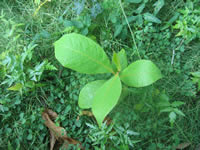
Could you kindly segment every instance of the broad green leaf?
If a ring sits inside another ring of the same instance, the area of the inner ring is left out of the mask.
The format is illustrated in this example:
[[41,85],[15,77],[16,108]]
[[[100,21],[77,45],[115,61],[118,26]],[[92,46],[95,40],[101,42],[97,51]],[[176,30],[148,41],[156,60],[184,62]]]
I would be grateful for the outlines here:
[[91,82],[87,84],[86,84],[80,92],[79,97],[78,103],[80,108],[85,109],[91,108],[92,106],[93,99],[96,92],[105,82],[105,80],[98,80],[96,81]]
[[63,36],[57,41],[55,43],[55,54],[56,58],[63,66],[71,69],[81,73],[91,74],[104,73],[108,73],[113,72],[112,67],[108,58],[103,49],[96,43],[90,39],[86,37],[79,34],[73,33],[69,34],[67,34]]
[[20,83],[19,83],[15,84],[15,85],[8,88],[8,90],[15,91],[20,91],[22,89],[23,85]]
[[118,75],[116,75],[110,79],[105,83],[97,90],[95,95],[94,98],[92,106],[92,111],[99,125],[100,126],[101,126],[104,119],[107,115],[114,107],[117,103],[121,93],[122,88],[121,85],[120,79]]
[[160,71],[154,63],[148,60],[139,60],[137,61],[136,61],[131,64],[121,72],[120,77],[123,82],[127,85],[133,87],[142,87],[147,86],[155,82],[161,78],[162,78],[161,72]]
[[160,20],[152,14],[148,13],[145,13],[144,15],[144,19],[148,21],[160,24],[161,22],[161,20]]
[[143,1],[141,0],[126,0],[126,2],[133,3],[141,3]]

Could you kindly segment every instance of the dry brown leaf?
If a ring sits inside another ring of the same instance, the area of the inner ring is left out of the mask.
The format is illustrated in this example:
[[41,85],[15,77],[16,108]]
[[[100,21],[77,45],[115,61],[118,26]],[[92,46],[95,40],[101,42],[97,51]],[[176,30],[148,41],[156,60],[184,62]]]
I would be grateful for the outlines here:
[[58,117],[58,114],[50,109],[45,109],[44,113],[45,111],[53,121],[54,120]]
[[112,119],[108,117],[106,117],[103,122],[107,121],[106,124],[107,126],[111,124],[112,123]]
[[93,116],[93,113],[89,111],[81,111],[81,114],[79,115],[85,115],[91,117]]
[[188,142],[183,143],[179,144],[176,148],[178,150],[182,150],[186,148],[192,144]]
[[52,120],[55,120],[58,115],[56,113],[49,109],[45,109],[45,110],[42,114],[42,116],[45,121],[45,125],[49,128],[51,137],[50,142],[50,150],[53,150],[54,148],[54,144],[55,146],[56,141],[60,141],[63,142],[65,147],[68,148],[68,145],[71,144],[76,145],[80,145],[80,148],[83,149],[80,142],[77,141],[73,139],[68,137],[67,134],[67,133],[63,127],[57,126],[55,124]]
[[54,146],[56,142],[56,139],[52,131],[50,129],[50,150],[53,150]]
[[[89,111],[81,111],[81,114],[79,115],[85,115],[90,117],[94,117],[93,113]],[[103,122],[107,121],[106,124],[109,125],[111,124],[112,120],[112,119],[107,116],[104,120]],[[79,120],[79,117],[76,119]]]

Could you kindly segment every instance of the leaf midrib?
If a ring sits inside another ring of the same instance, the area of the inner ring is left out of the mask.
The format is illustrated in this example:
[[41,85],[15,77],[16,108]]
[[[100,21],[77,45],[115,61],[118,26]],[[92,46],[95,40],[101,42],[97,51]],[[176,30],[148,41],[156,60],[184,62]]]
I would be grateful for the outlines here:
[[[105,94],[104,94],[104,97],[106,97],[106,95],[108,95],[108,93],[111,93],[109,92],[112,88],[111,88],[117,79],[118,79],[119,75],[117,74],[114,77],[113,81],[111,82],[110,86],[108,86],[108,88],[107,88],[108,90],[106,90]],[[113,109],[116,104],[111,108],[110,111],[106,114],[107,116],[109,112]],[[121,81],[120,81],[120,86],[121,86]],[[104,119],[106,116],[103,118]],[[121,91],[120,92],[121,92]],[[120,93],[121,94],[121,93]],[[118,101],[118,100],[117,101]]]
[[73,50],[73,49],[69,47],[65,47],[68,49],[82,55],[83,56],[87,57],[87,58],[96,63],[100,65],[110,72],[114,74],[113,70],[109,67],[105,65],[101,62],[92,58],[88,55],[84,53],[80,52],[82,51],[77,50]]

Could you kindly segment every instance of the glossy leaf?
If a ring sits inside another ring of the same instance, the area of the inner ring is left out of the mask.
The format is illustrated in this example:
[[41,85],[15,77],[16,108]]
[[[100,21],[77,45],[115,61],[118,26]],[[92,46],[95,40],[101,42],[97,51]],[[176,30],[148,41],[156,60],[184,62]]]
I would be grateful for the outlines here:
[[79,97],[78,103],[80,108],[85,109],[87,109],[92,107],[92,103],[94,98],[94,96],[97,90],[104,84],[106,80],[96,80],[98,81],[89,82],[91,83],[86,84],[80,92]]
[[160,71],[154,63],[148,60],[138,60],[129,65],[126,69],[124,69],[120,75],[121,80],[127,85],[129,86],[136,87],[142,87],[147,86],[153,83],[161,78],[162,78],[161,72]]
[[117,103],[121,93],[122,88],[121,85],[120,79],[118,75],[116,75],[113,77],[101,86],[97,91],[94,98],[92,106],[92,111],[99,125],[100,127],[104,119],[107,115],[114,107]]
[[116,53],[114,51],[112,61],[115,66],[114,68],[118,70],[119,71],[121,71],[127,67],[128,63],[126,53],[124,49],[123,48],[120,52]]
[[148,21],[160,24],[161,22],[162,21],[153,15],[149,13],[145,13],[144,15],[144,19]]
[[64,66],[71,69],[81,73],[91,74],[104,73],[108,73],[113,72],[112,67],[108,58],[103,49],[96,43],[90,39],[86,37],[79,34],[73,33],[69,34],[67,34],[62,37],[57,41],[55,43],[55,55],[58,61]]

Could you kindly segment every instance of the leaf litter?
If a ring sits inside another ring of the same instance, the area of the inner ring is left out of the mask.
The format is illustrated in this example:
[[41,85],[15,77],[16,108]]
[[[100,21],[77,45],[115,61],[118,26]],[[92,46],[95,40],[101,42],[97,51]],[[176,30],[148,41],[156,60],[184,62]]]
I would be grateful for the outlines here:
[[45,109],[42,114],[42,117],[45,122],[44,123],[48,128],[50,131],[50,150],[53,150],[58,148],[56,147],[55,146],[56,142],[59,142],[59,145],[64,146],[67,150],[69,147],[69,145],[76,145],[76,146],[78,145],[81,150],[85,150],[84,149],[79,141],[74,140],[74,139],[67,136],[67,132],[66,131],[63,127],[59,126],[58,126],[52,121],[54,120],[58,117],[57,113],[53,111],[50,109]]

